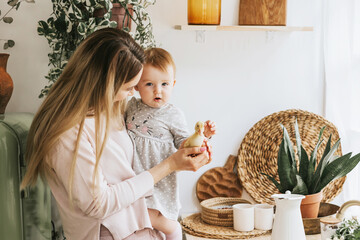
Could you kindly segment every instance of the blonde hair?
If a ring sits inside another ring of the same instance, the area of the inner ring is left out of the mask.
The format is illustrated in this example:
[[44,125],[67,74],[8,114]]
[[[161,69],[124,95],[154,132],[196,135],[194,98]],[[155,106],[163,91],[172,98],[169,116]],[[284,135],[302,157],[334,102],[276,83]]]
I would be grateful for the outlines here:
[[[72,200],[72,192],[73,178],[77,154],[85,118],[90,111],[94,114],[95,124],[96,161],[93,176],[93,182],[95,187],[99,161],[105,146],[110,124],[121,119],[125,109],[125,100],[121,102],[114,102],[115,95],[123,84],[129,82],[141,71],[145,56],[142,49],[127,33],[116,29],[106,28],[94,32],[80,44],[69,61],[62,74],[52,88],[36,114],[29,131],[26,150],[27,171],[21,184],[21,190],[29,185],[35,185],[39,175],[44,178],[54,178],[51,163],[47,159],[48,154],[54,147],[62,134],[71,128],[80,124],[69,178],[69,196]],[[123,123],[119,127],[123,127]]]
[[146,59],[145,60],[145,64],[149,64],[156,68],[157,68],[165,72],[167,71],[167,67],[170,66],[173,68],[174,73],[174,77],[175,77],[176,67],[173,59],[170,53],[167,51],[161,48],[152,48],[145,50],[145,55]]

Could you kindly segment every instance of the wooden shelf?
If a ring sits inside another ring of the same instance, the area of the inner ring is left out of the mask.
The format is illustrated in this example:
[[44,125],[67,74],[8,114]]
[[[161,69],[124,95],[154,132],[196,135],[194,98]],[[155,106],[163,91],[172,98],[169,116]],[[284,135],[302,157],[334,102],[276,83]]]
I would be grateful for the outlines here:
[[178,30],[189,31],[267,31],[282,32],[303,31],[313,31],[313,27],[306,26],[302,27],[290,26],[247,26],[239,25],[233,26],[211,25],[175,25],[174,29]]

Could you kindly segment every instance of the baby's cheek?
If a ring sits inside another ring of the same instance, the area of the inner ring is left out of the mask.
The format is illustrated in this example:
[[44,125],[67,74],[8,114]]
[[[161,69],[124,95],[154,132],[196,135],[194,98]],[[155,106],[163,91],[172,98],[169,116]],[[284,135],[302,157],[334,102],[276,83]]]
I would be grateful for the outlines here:
[[133,124],[129,123],[127,125],[127,129],[133,129],[134,128]]

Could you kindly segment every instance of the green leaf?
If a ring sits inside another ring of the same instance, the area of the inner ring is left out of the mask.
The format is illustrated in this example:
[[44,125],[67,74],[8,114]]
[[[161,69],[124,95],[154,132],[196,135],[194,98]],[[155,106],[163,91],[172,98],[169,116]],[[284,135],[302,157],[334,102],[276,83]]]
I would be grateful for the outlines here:
[[283,138],[285,141],[285,147],[288,148],[290,155],[290,157],[291,165],[296,168],[295,154],[292,146],[292,142],[291,141],[288,133],[286,128],[281,124],[280,124],[283,130]]
[[76,18],[78,19],[82,19],[83,17],[81,10],[74,4],[72,5],[73,13],[74,13]]
[[10,0],[6,3],[9,5],[13,7],[14,6],[20,1],[18,0]]
[[302,155],[301,146],[301,140],[298,127],[297,119],[295,119],[295,135],[296,139],[297,151],[299,161],[301,161],[301,153]]
[[15,9],[16,10],[18,10],[20,6],[21,2],[21,1],[17,3]]
[[320,161],[321,162],[329,152],[331,149],[331,141],[332,135],[330,134],[328,141],[325,148],[324,152]]
[[307,195],[308,193],[308,189],[305,183],[301,177],[302,176],[296,175],[297,183],[295,187],[293,189],[291,193],[296,194],[300,194]]
[[5,50],[9,48],[8,44],[9,43],[5,42],[3,48]]
[[308,178],[308,176],[309,160],[307,154],[304,148],[300,145],[301,157],[299,165],[299,173],[300,177],[304,180],[307,185],[309,186],[309,182],[307,182]]
[[[288,155],[288,159],[290,160],[290,166],[289,170],[290,172],[291,182],[295,187],[295,185],[297,181],[296,179],[297,169],[295,157],[293,146],[286,128],[281,124],[280,124],[283,129],[283,138],[285,145],[286,150]],[[289,188],[288,190],[290,190]]]
[[53,51],[55,52],[53,53],[61,53],[62,45],[60,42],[56,42],[54,45]]
[[66,32],[69,33],[73,30],[72,29],[73,23],[70,21],[66,21],[67,27],[67,28]]
[[282,188],[280,183],[276,181],[277,180],[273,177],[265,173],[260,173],[263,175],[267,176],[268,179],[273,182],[276,187],[281,193],[286,193],[284,192],[287,191]]
[[322,127],[320,131],[318,141],[315,147],[310,156],[309,162],[308,175],[307,183],[311,183],[312,181],[313,175],[315,171],[315,168],[317,160],[317,155],[318,149],[322,142],[321,138],[323,133],[325,129],[325,127]]
[[11,48],[15,45],[15,42],[12,40],[8,40],[7,42],[10,49]]
[[44,21],[39,21],[38,24],[37,31],[40,36],[42,35],[46,35],[48,32],[49,27],[47,23]]
[[108,12],[110,9],[110,1],[104,1],[105,5],[105,8]]
[[74,13],[69,13],[69,18],[72,19],[76,18]]
[[[296,179],[297,171],[297,170],[295,159],[293,159],[290,163],[290,167],[289,172],[290,170],[291,183],[292,181],[295,185],[297,181]],[[293,151],[292,145],[288,146],[287,145],[288,149],[288,152],[287,150],[288,158],[291,159],[292,159],[293,156],[291,156],[291,151],[292,149]],[[294,162],[295,164],[293,164]],[[290,149],[291,147],[291,150]]]
[[66,32],[67,28],[65,19],[65,15],[64,13],[60,13],[62,14],[56,19],[54,23],[55,27],[58,32],[62,33]]
[[296,182],[293,181],[294,177],[290,175],[292,175],[292,173],[291,168],[292,170],[291,162],[288,155],[287,150],[285,147],[285,140],[283,139],[280,146],[278,154],[278,172],[280,180],[281,188],[286,191],[287,190],[292,190],[296,183]]
[[123,26],[122,30],[126,32],[130,32],[130,28],[128,27]]
[[[310,191],[314,193],[314,189],[316,189],[320,182],[321,181],[321,177],[323,173],[324,169],[328,164],[333,157],[333,156],[335,152],[338,148],[340,143],[340,140],[338,140],[326,155],[325,157],[324,154],[318,165],[312,179]],[[331,146],[331,137],[330,135],[326,148]]]
[[116,28],[117,26],[117,22],[115,21],[111,21],[109,26],[112,28]]
[[13,18],[11,17],[4,17],[3,20],[5,23],[11,24],[13,22]]
[[99,22],[98,25],[99,26],[107,26],[110,22],[107,20],[103,20]]
[[359,227],[355,230],[354,231],[353,235],[354,233],[354,239],[360,239],[360,226],[358,226]]
[[85,35],[86,31],[86,25],[82,22],[80,22],[77,28],[77,32],[81,35]]
[[357,165],[360,160],[360,154],[355,155],[354,157],[350,158],[351,154],[352,153],[348,153],[348,154],[342,156],[333,161],[326,166],[321,177],[320,182],[317,187],[317,188],[312,191],[314,193],[321,191],[327,184],[336,179],[344,176],[348,173]]
[[103,18],[109,20],[111,18],[111,14],[112,13],[108,12],[104,14]]

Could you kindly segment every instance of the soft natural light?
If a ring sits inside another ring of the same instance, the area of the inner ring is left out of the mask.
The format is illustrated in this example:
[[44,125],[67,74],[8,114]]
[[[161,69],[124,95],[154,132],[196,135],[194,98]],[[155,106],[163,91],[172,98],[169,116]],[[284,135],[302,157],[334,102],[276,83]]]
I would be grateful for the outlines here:
[[353,52],[355,59],[356,57],[359,62],[360,60],[360,19],[360,1],[354,1],[353,16],[353,37],[352,41],[353,47]]
[[[335,0],[324,1],[325,7],[324,36],[324,52],[325,74],[326,87],[325,114],[327,118],[336,125],[340,133],[342,147],[343,153],[350,152],[354,155],[360,152],[360,110],[359,106],[360,100],[360,8],[360,2],[356,0],[341,1]],[[348,176],[343,188],[341,199],[342,202],[355,199],[360,199],[360,168],[358,165]]]

